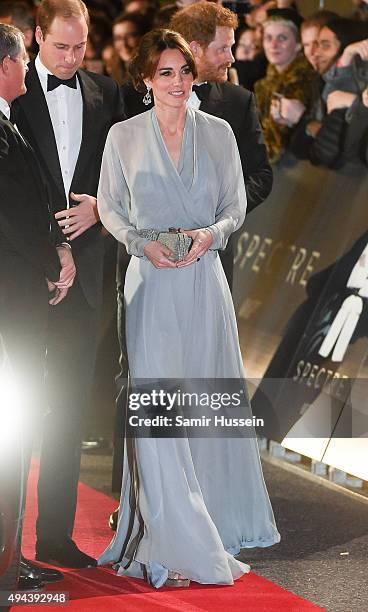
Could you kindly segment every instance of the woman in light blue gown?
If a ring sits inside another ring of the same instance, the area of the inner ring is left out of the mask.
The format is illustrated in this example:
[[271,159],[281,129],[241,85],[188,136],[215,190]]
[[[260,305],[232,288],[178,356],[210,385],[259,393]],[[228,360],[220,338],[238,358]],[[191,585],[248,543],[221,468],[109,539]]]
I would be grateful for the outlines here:
[[[140,76],[155,98],[155,108],[112,127],[106,142],[97,201],[102,223],[127,249],[132,256],[127,272],[125,286],[126,332],[129,367],[131,379],[245,379],[232,300],[217,251],[224,248],[231,233],[240,227],[245,217],[246,197],[241,165],[235,139],[230,126],[224,121],[186,106],[196,72],[194,60],[188,45],[177,33],[158,29],[145,36],[132,66],[137,81]],[[135,460],[133,465],[125,455],[118,527],[114,538],[99,560],[100,565],[114,563],[119,574],[147,578],[156,588],[165,585],[185,586],[190,579],[202,583],[230,584],[249,570],[249,566],[235,559],[241,548],[269,546],[280,541],[262,473],[256,440],[254,436],[246,438],[136,438],[130,442]],[[173,261],[171,251],[159,242],[150,240],[138,231],[145,229],[166,230],[171,227],[181,227],[193,239],[192,248],[182,262]]]

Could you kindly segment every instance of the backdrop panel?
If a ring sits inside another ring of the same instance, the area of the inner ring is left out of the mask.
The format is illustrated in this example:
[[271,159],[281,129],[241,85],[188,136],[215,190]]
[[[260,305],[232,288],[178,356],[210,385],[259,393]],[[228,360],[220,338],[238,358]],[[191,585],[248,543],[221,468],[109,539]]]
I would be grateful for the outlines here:
[[[275,177],[273,192],[267,201],[247,216],[246,222],[237,235],[234,297],[238,315],[240,337],[248,377],[255,383],[256,390],[253,396],[253,412],[266,421],[262,434],[280,442],[289,432],[295,443],[296,438],[310,438],[310,456],[322,459],[332,437],[347,438],[368,437],[367,387],[368,347],[367,339],[368,325],[368,231],[367,214],[368,174],[364,166],[348,165],[337,172],[297,161],[289,155],[274,171]],[[303,440],[303,452],[308,455],[308,440]]]

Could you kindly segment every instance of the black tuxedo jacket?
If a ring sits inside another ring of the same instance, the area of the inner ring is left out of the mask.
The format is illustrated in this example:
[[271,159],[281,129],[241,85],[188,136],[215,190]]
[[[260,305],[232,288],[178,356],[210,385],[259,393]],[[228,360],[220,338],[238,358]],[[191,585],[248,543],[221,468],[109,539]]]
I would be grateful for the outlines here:
[[[123,119],[123,111],[118,85],[111,78],[78,69],[77,74],[81,88],[83,101],[83,121],[81,146],[71,186],[71,192],[96,196],[99,179],[102,155],[108,131],[114,123]],[[16,100],[12,106],[12,117],[36,152],[48,183],[51,195],[51,207],[53,213],[66,209],[67,205],[59,160],[53,128],[46,101],[34,63],[31,61],[26,79],[27,93]],[[73,254],[77,269],[77,277],[89,304],[94,307],[98,306],[102,299],[103,241],[101,231],[101,225],[97,223],[72,242]]]
[[[229,123],[233,131],[238,145],[244,176],[248,201],[247,213],[264,201],[271,191],[273,178],[272,170],[269,164],[266,150],[255,104],[254,95],[249,91],[241,87],[228,83],[218,83],[212,82],[205,98],[201,101],[200,110],[225,120]],[[143,102],[143,94],[136,91],[131,83],[126,83],[121,89],[125,112],[128,118],[146,111],[154,105],[145,106]]]
[[[61,265],[54,245],[62,241],[62,235],[56,223],[52,225],[47,194],[41,173],[33,150],[20,135],[11,122],[0,112],[0,272],[1,292],[6,291],[5,287],[9,280],[14,287],[14,279],[20,288],[26,283],[31,285],[30,277],[43,281],[41,286],[46,287],[44,279],[58,280]],[[32,292],[28,299],[32,301]]]

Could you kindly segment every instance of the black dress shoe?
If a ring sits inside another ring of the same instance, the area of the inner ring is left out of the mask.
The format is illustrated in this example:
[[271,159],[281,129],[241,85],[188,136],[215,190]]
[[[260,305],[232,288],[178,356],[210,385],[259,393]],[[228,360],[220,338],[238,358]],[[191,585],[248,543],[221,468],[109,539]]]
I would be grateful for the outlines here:
[[29,577],[38,579],[45,583],[55,582],[63,579],[64,577],[62,573],[58,570],[46,567],[36,565],[22,556],[20,561],[21,575]]
[[44,587],[44,583],[38,578],[25,575],[22,575],[24,571],[20,567],[20,574],[17,586],[17,590],[32,591],[36,591],[41,589]]
[[54,565],[59,565],[63,567],[79,568],[94,567],[98,564],[95,559],[79,550],[79,549],[72,539],[68,539],[60,543],[55,543],[38,541],[36,545],[36,560],[50,563]]

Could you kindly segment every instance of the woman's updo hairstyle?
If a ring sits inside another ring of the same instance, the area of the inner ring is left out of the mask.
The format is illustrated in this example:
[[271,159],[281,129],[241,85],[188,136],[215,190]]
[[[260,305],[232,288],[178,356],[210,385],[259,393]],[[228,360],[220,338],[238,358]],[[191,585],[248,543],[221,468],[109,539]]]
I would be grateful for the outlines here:
[[134,86],[138,91],[145,92],[147,87],[144,84],[143,79],[147,78],[151,79],[154,77],[161,54],[167,49],[176,49],[181,52],[195,80],[197,76],[197,71],[194,58],[189,45],[181,35],[174,31],[167,29],[154,29],[143,36],[136,52],[129,65],[129,72],[132,78]]

